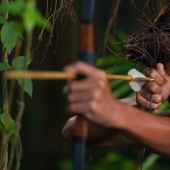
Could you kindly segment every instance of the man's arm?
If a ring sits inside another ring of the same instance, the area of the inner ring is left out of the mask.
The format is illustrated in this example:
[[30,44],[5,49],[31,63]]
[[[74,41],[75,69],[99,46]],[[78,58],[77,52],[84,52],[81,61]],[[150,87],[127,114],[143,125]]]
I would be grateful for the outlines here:
[[[96,124],[92,122],[89,122],[89,132],[87,140],[87,146],[92,147],[107,147],[126,148],[142,148],[133,141],[131,140],[127,137],[122,134],[111,128],[106,128],[102,126]],[[63,138],[67,140],[68,142],[73,143],[74,139],[74,129],[76,121],[76,115],[68,120],[63,128],[62,133]]]
[[[107,128],[99,125],[92,122],[89,122],[89,132],[87,140],[87,146],[92,147],[107,147],[126,148],[130,148],[137,149],[142,148],[141,146],[126,136],[115,130],[111,128]],[[76,120],[76,116],[74,116],[67,121],[63,128],[62,133],[63,138],[67,140],[68,142],[73,143],[74,139],[74,131]],[[139,107],[136,102],[136,96],[132,96],[132,97],[125,98],[118,100],[120,101],[134,107],[139,108]],[[161,114],[164,115],[166,115],[165,114]],[[167,116],[167,111],[166,113]]]
[[[170,118],[163,116],[156,116],[130,106],[119,101],[114,98],[110,89],[106,75],[103,71],[88,65],[81,62],[77,62],[67,67],[65,71],[72,72],[76,74],[80,74],[86,76],[86,78],[80,81],[72,81],[68,83],[69,91],[67,97],[69,103],[68,108],[71,113],[78,114],[83,116],[93,123],[103,127],[109,131],[107,137],[110,132],[115,132],[120,134],[141,146],[149,149],[152,151],[163,155],[170,156]],[[156,97],[154,96],[153,102],[156,102],[155,99],[162,94],[162,85],[159,85],[164,83],[164,77],[159,74],[153,70],[155,74],[154,75],[155,82],[152,83],[153,88],[156,92]],[[155,109],[157,107],[157,103],[153,105]],[[161,66],[159,71],[164,71]],[[167,92],[169,92],[170,88],[166,88]],[[165,87],[170,87],[167,83]],[[111,139],[115,139],[113,134]],[[145,103],[149,106],[150,103]]]
[[[87,144],[88,146],[99,147],[109,147],[128,148],[138,148],[141,146],[139,146],[133,141],[121,134],[117,132],[113,129],[106,128],[102,126],[96,124],[92,122],[89,122],[89,132],[87,140]],[[62,130],[62,134],[63,138],[67,140],[68,142],[72,143],[74,139],[74,131],[76,120],[76,116],[74,116],[67,121]],[[138,107],[137,103],[136,102],[136,96],[132,96],[134,97],[131,97],[120,99],[121,102],[125,103],[134,107]]]
[[[129,138],[119,133],[115,131],[117,130],[106,128],[105,127],[92,123],[94,122],[89,122],[89,132],[87,140],[87,144],[88,146],[99,147],[108,147],[127,148],[142,148],[137,143],[133,141]],[[63,128],[62,133],[63,138],[67,140],[68,142],[72,143],[74,139],[74,130],[76,119],[76,115],[68,120]],[[125,98],[118,100],[120,101],[127,104],[132,106],[138,108],[138,106],[136,102],[136,96],[131,97]],[[158,116],[165,116],[170,117],[170,110],[166,110],[166,111],[159,113]]]

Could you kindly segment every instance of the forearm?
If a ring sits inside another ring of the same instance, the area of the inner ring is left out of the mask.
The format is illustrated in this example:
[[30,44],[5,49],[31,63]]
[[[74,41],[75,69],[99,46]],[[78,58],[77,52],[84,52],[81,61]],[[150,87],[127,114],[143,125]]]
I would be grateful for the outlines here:
[[[99,125],[89,122],[89,133],[87,139],[87,146],[92,147],[107,147],[126,148],[139,148],[139,147],[135,142],[131,140],[127,137],[122,134],[118,133],[115,129],[103,127]],[[70,118],[65,125],[62,131],[62,134],[63,138],[67,140],[68,142],[73,143],[74,137],[74,129],[76,121],[76,116],[71,118]]]
[[[108,122],[104,126],[100,126],[94,123],[89,122],[89,132],[87,140],[87,144],[90,146],[99,146],[129,148],[139,148],[139,146],[145,147],[150,149],[154,152],[159,153],[163,155],[170,156],[170,118],[165,116],[169,112],[162,114],[164,116],[158,116],[152,115],[138,109],[126,105],[121,102],[113,101],[111,107],[108,111],[112,113],[114,109],[114,113],[109,115],[111,115]],[[62,134],[65,139],[73,143],[74,135],[74,129],[76,120],[76,116],[68,121],[63,129]]]
[[[122,147],[126,147],[130,146],[135,145],[134,142],[131,141],[122,136],[115,131],[115,130],[100,126],[91,122],[89,122],[89,132],[87,140],[87,144],[93,146],[111,146]],[[76,116],[74,116],[67,121],[62,130],[62,134],[63,138],[67,140],[68,142],[72,143],[74,139],[74,131],[76,120]],[[128,104],[132,106],[136,106],[136,96],[132,96],[134,97],[125,98],[120,100],[122,102]],[[122,144],[121,145],[121,146],[118,145]]]
[[170,128],[170,118],[162,116],[155,116],[136,109],[128,106],[119,106],[119,114],[118,112],[119,117],[117,117],[120,121],[117,123],[116,128],[123,134],[129,138],[130,138],[140,145],[150,149],[154,152],[155,152],[159,153],[163,155],[170,156]]
[[[115,129],[111,128],[107,128],[96,124],[91,122],[89,122],[89,132],[87,140],[87,145],[90,146],[102,146],[111,147],[109,146],[115,147],[134,148],[138,147],[136,143],[131,140],[123,135],[117,132]],[[74,139],[74,131],[76,120],[76,116],[69,119],[63,128],[62,133],[63,138],[67,140],[68,142],[72,143]],[[136,106],[136,98],[135,96],[133,97],[125,98],[120,100],[121,102],[126,103],[132,106]]]
[[[102,127],[98,125],[91,122],[89,122],[89,130],[87,139],[87,143],[90,145],[94,145],[94,144],[98,145],[102,143],[103,142],[105,142],[106,138],[107,138],[112,135],[112,129]],[[76,122],[76,117],[77,119],[76,115],[75,117],[70,118],[65,125],[62,131],[62,134],[63,138],[64,138],[71,143],[73,142],[74,138],[74,130]]]

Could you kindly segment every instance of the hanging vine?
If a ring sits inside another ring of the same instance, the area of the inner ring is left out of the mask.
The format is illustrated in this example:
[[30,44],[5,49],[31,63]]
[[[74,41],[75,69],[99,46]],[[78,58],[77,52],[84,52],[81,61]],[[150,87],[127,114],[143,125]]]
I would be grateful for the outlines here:
[[[23,0],[7,1],[2,0],[0,6],[1,15],[0,18],[0,24],[2,24],[1,31],[0,30],[1,36],[1,42],[3,45],[2,54],[2,62],[0,62],[0,71],[4,71],[2,83],[3,85],[3,102],[1,110],[0,119],[1,140],[0,155],[0,169],[3,170],[11,169],[13,166],[17,170],[19,170],[22,156],[22,145],[20,137],[21,121],[23,114],[25,104],[24,101],[24,95],[26,91],[32,97],[32,82],[30,79],[24,80],[17,80],[21,88],[19,96],[18,107],[18,112],[14,121],[10,115],[14,84],[14,82],[11,82],[10,88],[8,93],[8,87],[6,75],[7,70],[11,69],[15,69],[20,71],[28,69],[28,65],[32,62],[30,50],[32,42],[32,33],[35,26],[40,26],[46,29],[50,28],[50,24],[44,19],[36,7],[36,0],[31,0],[25,1]],[[26,41],[25,54],[24,56],[20,56],[21,41],[23,41],[22,36],[24,32],[26,35]],[[9,59],[8,55],[13,56],[12,65],[10,65],[8,61]],[[10,21],[9,16],[13,16],[20,19]],[[12,145],[11,146],[10,152],[8,148],[8,144]],[[16,163],[14,165],[14,158],[15,154]],[[10,136],[13,139],[9,142]],[[8,152],[10,153],[8,158]],[[14,53],[12,53],[14,49]]]

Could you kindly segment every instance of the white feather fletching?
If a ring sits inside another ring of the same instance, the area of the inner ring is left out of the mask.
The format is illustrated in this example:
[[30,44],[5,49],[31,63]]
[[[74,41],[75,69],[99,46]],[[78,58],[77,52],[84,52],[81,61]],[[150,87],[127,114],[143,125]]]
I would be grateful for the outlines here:
[[145,82],[138,82],[133,81],[129,82],[129,84],[133,90],[133,91],[137,92],[140,91],[141,88]]
[[[145,82],[142,82],[130,81],[129,84],[134,91],[136,92],[140,91],[141,88]],[[138,77],[146,77],[144,75],[137,70],[135,69],[131,69],[130,71],[129,69],[128,75],[130,75],[135,78]]]
[[131,69],[130,71],[129,69],[128,75],[130,75],[134,77],[134,78],[137,77],[144,77],[146,76],[142,74],[142,73],[135,69]]

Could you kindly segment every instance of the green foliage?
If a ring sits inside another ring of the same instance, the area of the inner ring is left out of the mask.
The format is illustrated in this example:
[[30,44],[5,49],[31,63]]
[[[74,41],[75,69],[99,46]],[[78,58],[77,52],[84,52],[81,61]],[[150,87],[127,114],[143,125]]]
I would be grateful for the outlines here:
[[[129,158],[129,159],[117,153],[109,152],[105,157],[101,158],[102,159],[98,162],[94,161],[86,163],[85,168],[85,170],[107,170],[105,169],[109,170],[113,169],[122,170],[134,170],[135,168],[135,164],[133,160]],[[71,160],[65,160],[59,164],[59,169],[62,170],[72,170],[73,165]]]
[[5,17],[1,16],[0,17],[0,24],[4,24],[3,25],[1,29],[1,41],[4,46],[7,50],[8,53],[10,54],[13,49],[16,45],[18,36],[21,37],[23,30],[30,31],[31,31],[36,27],[34,26],[39,26],[49,29],[51,25],[50,24],[49,22],[44,19],[44,18],[37,9],[36,6],[35,0],[31,0],[27,1],[23,0],[15,0],[14,2],[4,3],[0,5],[0,11],[5,13],[7,12],[12,15],[15,16],[21,17],[22,19],[23,20],[12,22],[8,22]]
[[[126,39],[126,34],[121,30],[117,30],[117,33],[115,37],[114,37],[111,35],[108,36],[108,45],[111,50],[115,52],[113,53],[122,54],[117,56],[113,54],[108,54],[104,57],[99,57],[96,62],[97,66],[101,68],[103,68],[103,64],[106,72],[111,74],[126,75],[130,69],[135,68],[138,70],[142,69],[141,68],[139,64],[135,62],[128,60],[126,60],[123,56],[122,48],[121,43],[117,43],[120,42],[121,42]],[[127,81],[117,80],[112,80],[114,81],[110,81],[110,86],[113,92],[113,94],[115,97],[120,99],[121,98],[129,97],[135,95],[134,91],[131,88],[128,82]]]
[[130,170],[134,169],[135,165],[135,162],[134,164],[133,160],[125,158],[125,157],[117,153],[109,152],[111,153],[108,153],[105,157],[101,159],[100,163],[95,164],[90,168],[88,169],[101,170],[105,170],[107,166],[107,169],[120,169],[125,170],[123,169]]
[[0,62],[0,71],[4,71],[12,68],[10,65],[4,62]]
[[6,20],[6,18],[2,16],[0,16],[0,24],[5,24]]
[[161,112],[166,110],[170,108],[170,105],[168,101],[165,101],[161,106],[159,109],[159,112]]
[[[8,133],[12,134],[14,132],[15,128],[15,122],[10,115],[10,114],[5,113],[1,113],[0,115],[0,119],[1,125],[3,125],[6,129]],[[1,127],[2,129],[2,126]]]
[[[20,57],[15,57],[17,58],[13,59],[12,64],[12,66],[11,66],[8,64],[4,62],[0,62],[0,71],[4,71],[10,69],[15,69],[19,71],[23,71],[23,69],[25,65],[28,66],[32,61],[32,59],[28,59],[28,61],[26,61],[25,56],[18,56]],[[17,79],[18,84],[19,84],[30,97],[32,97],[32,93],[33,85],[31,79],[21,80],[22,79]]]
[[36,26],[40,26],[49,29],[50,27],[50,23],[44,19],[44,18],[37,9],[36,6],[36,1],[34,0],[27,0],[29,1],[21,0],[15,0],[14,2],[4,3],[0,5],[0,11],[5,13],[6,12],[7,12],[12,15],[16,16],[20,16],[22,19],[23,24],[22,24],[24,29],[27,31],[32,31],[35,27]]
[[25,60],[25,56],[20,56],[15,58],[14,58],[12,62],[12,64],[13,68],[18,69],[23,69],[25,65],[28,66],[32,61],[32,59],[28,59],[27,63],[25,63],[26,61]]
[[[108,55],[104,57],[106,58],[99,58],[97,61],[97,65],[98,67],[102,67],[102,63],[107,63],[105,67],[105,71],[108,73],[113,74],[123,75],[127,75],[128,71],[133,68],[137,68],[135,69],[140,70],[140,66],[138,64],[131,61],[124,60],[126,59],[122,57],[118,57],[113,55]],[[128,82],[127,81],[119,80],[112,80],[114,81],[110,81],[110,86],[112,90],[115,97],[120,99],[121,98],[127,97],[135,95],[134,91],[131,88]]]
[[46,28],[50,28],[50,26],[49,22],[46,21],[39,12],[36,8],[35,1],[33,0],[29,0],[31,1],[28,1],[25,7],[25,11],[24,11],[22,16],[23,18],[23,24],[26,31],[32,31],[33,29],[36,25],[40,26],[44,26]]
[[18,84],[19,82],[20,87],[22,87],[25,92],[32,98],[32,93],[33,85],[31,79],[21,80],[23,79],[17,79]]
[[150,170],[151,168],[155,163],[161,156],[156,154],[151,154],[145,161],[143,165],[143,170]]
[[6,3],[1,4],[0,7],[0,11],[4,13],[8,12],[8,13],[13,15],[16,16],[20,15],[20,13],[24,10],[25,6],[25,2],[22,0],[15,0],[14,2]]
[[15,47],[17,40],[17,36],[18,36],[15,31],[14,28],[14,23],[12,22],[4,22],[6,23],[2,26],[1,33],[1,41],[4,46],[7,50],[9,54],[10,54],[14,47]]

